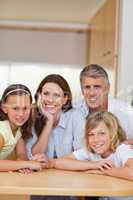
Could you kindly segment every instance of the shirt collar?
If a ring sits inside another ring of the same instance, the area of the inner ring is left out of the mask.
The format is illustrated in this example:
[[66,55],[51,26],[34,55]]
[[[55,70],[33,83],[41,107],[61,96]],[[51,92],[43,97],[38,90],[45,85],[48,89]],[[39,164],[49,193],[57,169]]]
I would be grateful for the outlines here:
[[65,129],[67,124],[67,117],[63,111],[62,110],[60,117],[59,122],[57,126],[57,127],[61,127]]

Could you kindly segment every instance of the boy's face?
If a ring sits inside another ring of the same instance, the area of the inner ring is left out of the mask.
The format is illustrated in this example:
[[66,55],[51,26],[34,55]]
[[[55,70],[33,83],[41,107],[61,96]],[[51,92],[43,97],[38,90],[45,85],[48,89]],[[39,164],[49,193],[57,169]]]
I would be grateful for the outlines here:
[[98,126],[90,131],[88,134],[88,145],[92,151],[103,157],[105,157],[109,156],[111,152],[111,147],[110,149],[111,144],[111,140],[109,132],[109,130],[105,124],[104,122],[100,122]]
[[81,83],[82,92],[87,105],[90,110],[95,111],[106,110],[106,108],[108,101],[109,85],[105,80],[103,77],[94,78],[90,77],[83,76]]

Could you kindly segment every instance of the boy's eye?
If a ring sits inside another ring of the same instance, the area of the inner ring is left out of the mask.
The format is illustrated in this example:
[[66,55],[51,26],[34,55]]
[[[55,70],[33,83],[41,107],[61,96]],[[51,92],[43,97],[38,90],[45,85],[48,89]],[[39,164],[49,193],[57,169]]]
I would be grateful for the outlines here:
[[89,133],[88,136],[89,137],[94,136],[94,134],[93,133]]

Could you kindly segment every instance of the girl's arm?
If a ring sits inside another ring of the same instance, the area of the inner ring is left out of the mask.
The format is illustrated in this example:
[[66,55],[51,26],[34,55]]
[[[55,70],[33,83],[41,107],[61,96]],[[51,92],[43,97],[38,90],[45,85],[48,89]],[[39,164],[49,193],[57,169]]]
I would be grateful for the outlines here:
[[22,137],[18,140],[18,141],[16,145],[15,152],[16,152],[16,156],[17,160],[28,160],[26,149],[26,145],[25,142]]
[[132,180],[133,180],[133,158],[130,158],[130,160],[129,158],[123,167],[117,167],[119,168],[113,167],[112,169],[108,169],[104,170],[106,169],[103,170],[104,174],[111,176],[112,176],[125,179]]
[[47,120],[46,124],[43,129],[36,143],[33,145],[32,150],[32,154],[34,155],[40,153],[46,153],[47,151],[49,136],[50,132],[51,133],[53,126],[53,121],[52,116],[50,119],[50,116]]
[[3,137],[0,133],[0,149],[3,147],[5,142]]
[[32,161],[21,161],[5,160],[0,160],[0,169],[1,173],[3,170],[3,172],[8,171],[14,171],[24,169],[39,170],[41,170],[41,164],[40,162]]

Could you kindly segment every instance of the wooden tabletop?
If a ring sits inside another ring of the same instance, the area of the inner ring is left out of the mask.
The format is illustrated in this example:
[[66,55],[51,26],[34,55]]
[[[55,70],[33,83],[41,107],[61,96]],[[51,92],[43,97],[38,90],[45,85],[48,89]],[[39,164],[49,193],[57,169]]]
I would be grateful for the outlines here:
[[85,196],[132,196],[133,194],[133,182],[131,181],[124,180],[111,177],[107,176],[99,175],[88,174],[84,172],[73,172],[60,170],[50,169],[48,170],[41,171],[39,172],[35,172],[31,174],[23,174],[15,172],[0,172],[0,194],[9,194],[34,195],[64,195]]

